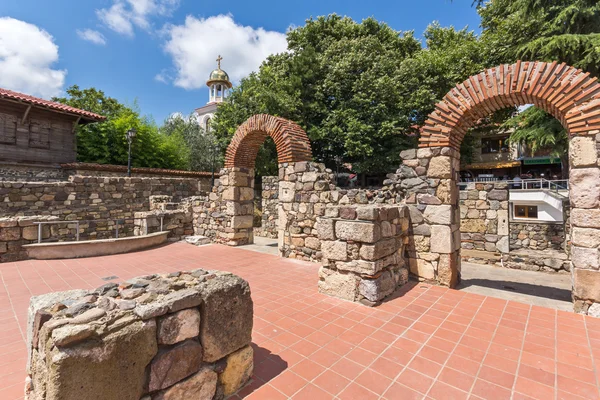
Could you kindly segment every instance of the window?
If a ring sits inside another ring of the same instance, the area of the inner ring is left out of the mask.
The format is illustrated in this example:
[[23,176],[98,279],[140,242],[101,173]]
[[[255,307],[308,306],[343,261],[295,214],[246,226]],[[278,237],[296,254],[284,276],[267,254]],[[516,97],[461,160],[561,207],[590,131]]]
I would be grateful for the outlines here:
[[516,218],[538,219],[538,208],[537,206],[525,205],[516,205],[515,203],[514,208],[514,217]]
[[11,115],[7,114],[0,114],[0,143],[5,144],[16,144],[16,136],[17,122],[17,118]]
[[504,152],[508,152],[508,145],[507,141],[508,137],[502,137],[500,138],[483,138],[481,141],[481,150],[482,154],[486,154]]
[[47,121],[33,120],[30,124],[29,131],[29,146],[36,148],[49,148],[49,142],[51,130],[51,124]]
[[210,117],[206,119],[205,124],[205,132],[210,132],[211,126],[211,119]]

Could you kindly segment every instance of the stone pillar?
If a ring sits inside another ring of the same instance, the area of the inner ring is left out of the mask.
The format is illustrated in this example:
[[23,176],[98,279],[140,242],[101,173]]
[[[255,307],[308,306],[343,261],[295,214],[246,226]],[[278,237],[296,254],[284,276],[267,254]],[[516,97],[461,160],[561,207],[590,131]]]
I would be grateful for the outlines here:
[[460,156],[458,151],[448,147],[414,149],[401,152],[403,163],[396,174],[402,179],[401,188],[406,191],[405,202],[409,207],[412,229],[408,246],[410,271],[421,279],[436,281],[440,284],[451,287],[455,286],[460,278],[460,220],[459,197],[456,177],[460,170]]
[[254,179],[254,170],[245,168],[234,167],[232,168],[225,168],[221,170],[220,182],[222,186],[222,200],[225,204],[225,211],[228,221],[226,225],[219,234],[227,245],[235,246],[253,243]]
[[323,264],[319,272],[319,292],[332,296],[372,306],[376,305],[408,281],[408,270],[405,265],[404,244],[407,238],[409,224],[408,209],[403,206],[370,205],[327,206],[325,217],[319,218],[317,228],[321,245]]
[[600,171],[598,159],[598,148],[600,148],[600,133],[596,132],[596,136],[590,135],[573,137],[570,142],[569,151],[570,170],[569,175],[571,213],[570,217],[571,227],[571,253],[574,311],[581,313],[588,313],[600,316],[600,207]]
[[278,217],[278,228],[279,250],[282,257],[309,260],[320,260],[321,256],[320,247],[320,242],[317,237],[317,231],[315,226],[317,218],[324,215],[326,205],[338,199],[333,199],[331,190],[335,188],[333,184],[334,176],[331,170],[326,168],[324,164],[313,162],[279,163],[279,194]]

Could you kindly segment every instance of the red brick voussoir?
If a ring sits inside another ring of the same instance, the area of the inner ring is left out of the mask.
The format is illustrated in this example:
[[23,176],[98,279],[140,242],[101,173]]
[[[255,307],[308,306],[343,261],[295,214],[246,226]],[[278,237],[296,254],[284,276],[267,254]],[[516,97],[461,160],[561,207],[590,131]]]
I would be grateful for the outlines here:
[[254,168],[256,156],[260,147],[268,136],[274,139],[277,151],[279,163],[307,161],[312,161],[312,155],[310,143],[307,135],[303,129],[295,123],[286,119],[265,114],[259,114],[251,117],[245,122],[239,126],[226,151],[225,168],[237,167],[248,168]]
[[475,122],[497,110],[510,106],[532,104],[544,110],[560,120],[571,136],[594,134],[600,132],[600,85],[596,77],[563,63],[529,62],[518,61],[511,65],[502,65],[489,69],[471,77],[455,87],[435,106],[435,110],[430,114],[423,127],[419,143],[419,147],[452,147],[458,150],[467,131]]

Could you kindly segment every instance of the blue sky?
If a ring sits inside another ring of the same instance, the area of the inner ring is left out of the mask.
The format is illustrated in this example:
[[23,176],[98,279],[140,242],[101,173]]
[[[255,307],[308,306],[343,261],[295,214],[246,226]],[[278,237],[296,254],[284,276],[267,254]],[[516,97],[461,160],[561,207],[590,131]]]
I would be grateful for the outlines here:
[[413,30],[419,38],[427,25],[435,20],[446,26],[465,27],[479,31],[479,18],[470,0],[412,0],[378,1],[330,0],[270,1],[133,0],[19,0],[0,2],[0,86],[42,97],[64,94],[64,89],[75,83],[84,88],[93,86],[126,103],[137,101],[142,113],[153,116],[159,124],[172,112],[188,113],[207,102],[208,92],[204,84],[218,54],[224,55],[222,66],[235,81],[256,68],[267,55],[285,48],[285,31],[291,26],[302,25],[307,18],[334,13],[360,20],[372,16],[398,30]]

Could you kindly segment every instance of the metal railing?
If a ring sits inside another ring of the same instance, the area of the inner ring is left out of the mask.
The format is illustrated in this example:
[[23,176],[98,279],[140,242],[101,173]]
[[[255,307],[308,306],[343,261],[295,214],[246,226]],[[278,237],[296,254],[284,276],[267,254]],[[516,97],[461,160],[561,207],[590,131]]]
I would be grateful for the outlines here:
[[[43,233],[42,235],[43,225],[71,224],[75,224],[75,241],[79,241],[80,237],[80,224],[92,222],[103,221],[109,222],[114,221],[115,229],[115,238],[119,239],[119,225],[124,226],[126,219],[106,219],[102,220],[75,220],[71,221],[67,220],[57,221],[40,221],[32,223],[37,226],[37,243],[42,243]],[[159,215],[152,215],[141,218],[132,218],[135,219],[143,219],[147,220],[148,218],[159,217],[160,219],[160,231],[163,231],[165,214],[161,214]],[[148,235],[148,225],[146,222],[144,230],[144,235]]]
[[549,190],[557,192],[562,191],[569,191],[569,183],[568,179],[556,180],[549,180],[542,178],[538,178],[536,179],[508,180],[478,180],[470,182],[460,182],[458,183],[460,190],[466,190],[469,184],[482,183],[505,183],[510,190]]

